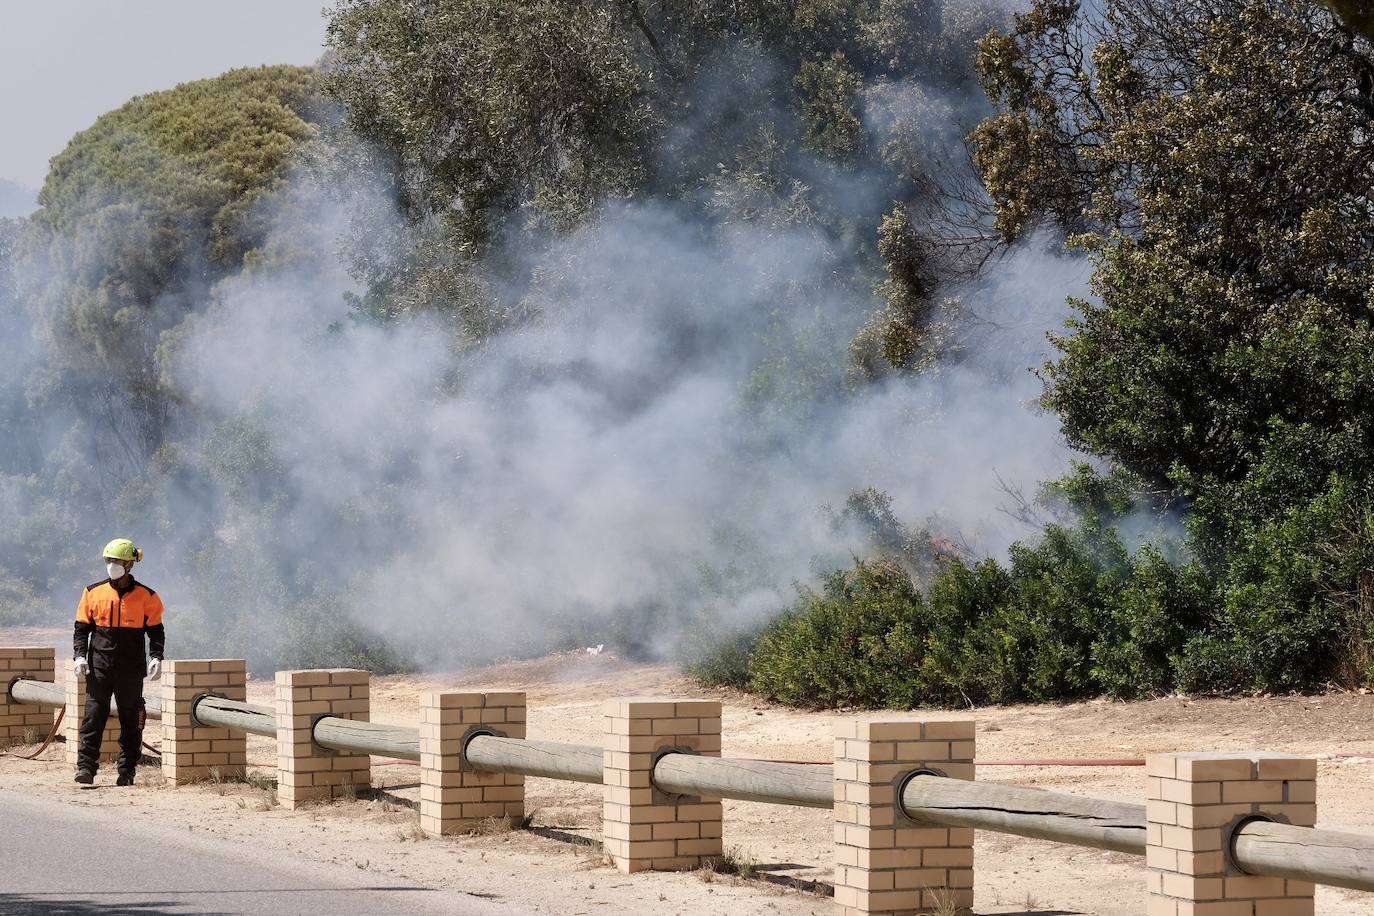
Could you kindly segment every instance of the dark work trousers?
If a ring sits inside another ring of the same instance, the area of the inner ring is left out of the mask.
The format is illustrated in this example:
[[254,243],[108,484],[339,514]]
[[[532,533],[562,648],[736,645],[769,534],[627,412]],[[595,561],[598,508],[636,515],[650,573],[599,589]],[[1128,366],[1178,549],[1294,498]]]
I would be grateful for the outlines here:
[[120,754],[117,761],[118,773],[133,774],[141,753],[142,733],[139,722],[143,706],[143,672],[138,667],[127,670],[92,667],[86,679],[87,696],[80,736],[78,756],[78,770],[97,773],[103,731],[109,716],[112,695],[117,705],[120,724]]

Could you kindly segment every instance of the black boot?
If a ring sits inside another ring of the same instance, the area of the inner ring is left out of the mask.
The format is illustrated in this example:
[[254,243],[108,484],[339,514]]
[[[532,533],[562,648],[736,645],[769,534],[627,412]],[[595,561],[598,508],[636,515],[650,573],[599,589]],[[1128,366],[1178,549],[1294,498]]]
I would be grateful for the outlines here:
[[116,786],[131,786],[134,782],[134,774],[131,772],[121,772],[118,776],[116,782]]
[[82,769],[77,771],[74,780],[76,783],[85,784],[93,784],[94,780],[94,773],[88,770]]

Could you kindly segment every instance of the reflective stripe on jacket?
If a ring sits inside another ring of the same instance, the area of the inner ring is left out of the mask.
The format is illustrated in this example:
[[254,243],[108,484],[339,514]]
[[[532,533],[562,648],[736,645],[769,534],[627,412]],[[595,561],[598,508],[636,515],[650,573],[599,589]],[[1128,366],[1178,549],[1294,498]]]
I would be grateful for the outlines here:
[[83,593],[76,612],[74,652],[77,656],[86,655],[92,667],[138,667],[144,664],[144,636],[149,640],[149,655],[162,659],[165,640],[162,601],[153,590],[130,577],[130,582],[125,588],[116,588],[109,578],[86,587]]

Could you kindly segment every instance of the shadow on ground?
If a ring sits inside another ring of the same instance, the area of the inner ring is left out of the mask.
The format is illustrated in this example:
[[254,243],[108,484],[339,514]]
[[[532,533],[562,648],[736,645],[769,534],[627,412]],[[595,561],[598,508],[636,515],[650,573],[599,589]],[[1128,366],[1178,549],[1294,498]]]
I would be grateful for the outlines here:
[[[188,912],[185,902],[158,901],[143,901],[124,903],[111,903],[107,896],[102,899],[88,899],[74,898],[64,894],[22,894],[0,893],[0,912],[10,916],[104,916],[156,916],[160,914],[184,914]],[[194,911],[199,916],[233,916],[229,913],[202,909]]]
[[[221,910],[201,905],[208,898],[231,898],[259,894],[279,895],[297,893],[305,895],[321,894],[321,888],[265,888],[261,889],[238,889],[230,891],[176,892],[177,900],[157,900],[141,899],[124,902],[111,898],[130,897],[146,898],[147,893],[142,891],[112,892],[103,891],[88,897],[76,897],[66,893],[0,893],[0,914],[8,916],[123,916],[235,916],[242,913],[243,909]],[[377,892],[414,892],[432,889],[421,887],[374,886],[330,889],[336,893]],[[496,895],[467,893],[467,896],[492,898]],[[310,912],[310,904],[306,901],[301,912]]]

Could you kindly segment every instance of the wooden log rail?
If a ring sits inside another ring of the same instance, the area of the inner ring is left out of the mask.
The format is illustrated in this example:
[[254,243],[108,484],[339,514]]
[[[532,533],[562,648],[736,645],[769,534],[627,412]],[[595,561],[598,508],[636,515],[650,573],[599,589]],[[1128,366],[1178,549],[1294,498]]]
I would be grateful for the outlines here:
[[[903,812],[917,823],[991,831],[1143,856],[1146,848],[1146,812],[1140,805],[1038,789],[915,774],[902,786],[900,796]],[[1284,878],[1364,891],[1374,891],[1374,836],[1261,821],[1243,823],[1231,834],[1231,858],[1245,874]],[[828,809],[834,805],[834,781],[831,767],[667,753],[657,761],[652,773],[653,786],[668,794],[713,796],[757,802]],[[471,766],[480,770],[598,784],[603,782],[603,752],[601,747],[509,738],[478,733],[468,739],[462,752]],[[316,744],[337,751],[419,760],[419,729],[326,716],[315,723],[313,737]],[[206,695],[197,700],[193,714],[198,723],[271,737],[277,735],[276,715],[273,708]],[[12,703],[63,706],[63,689],[53,683],[20,678],[8,685]],[[160,696],[144,696],[149,716],[161,716]]]

